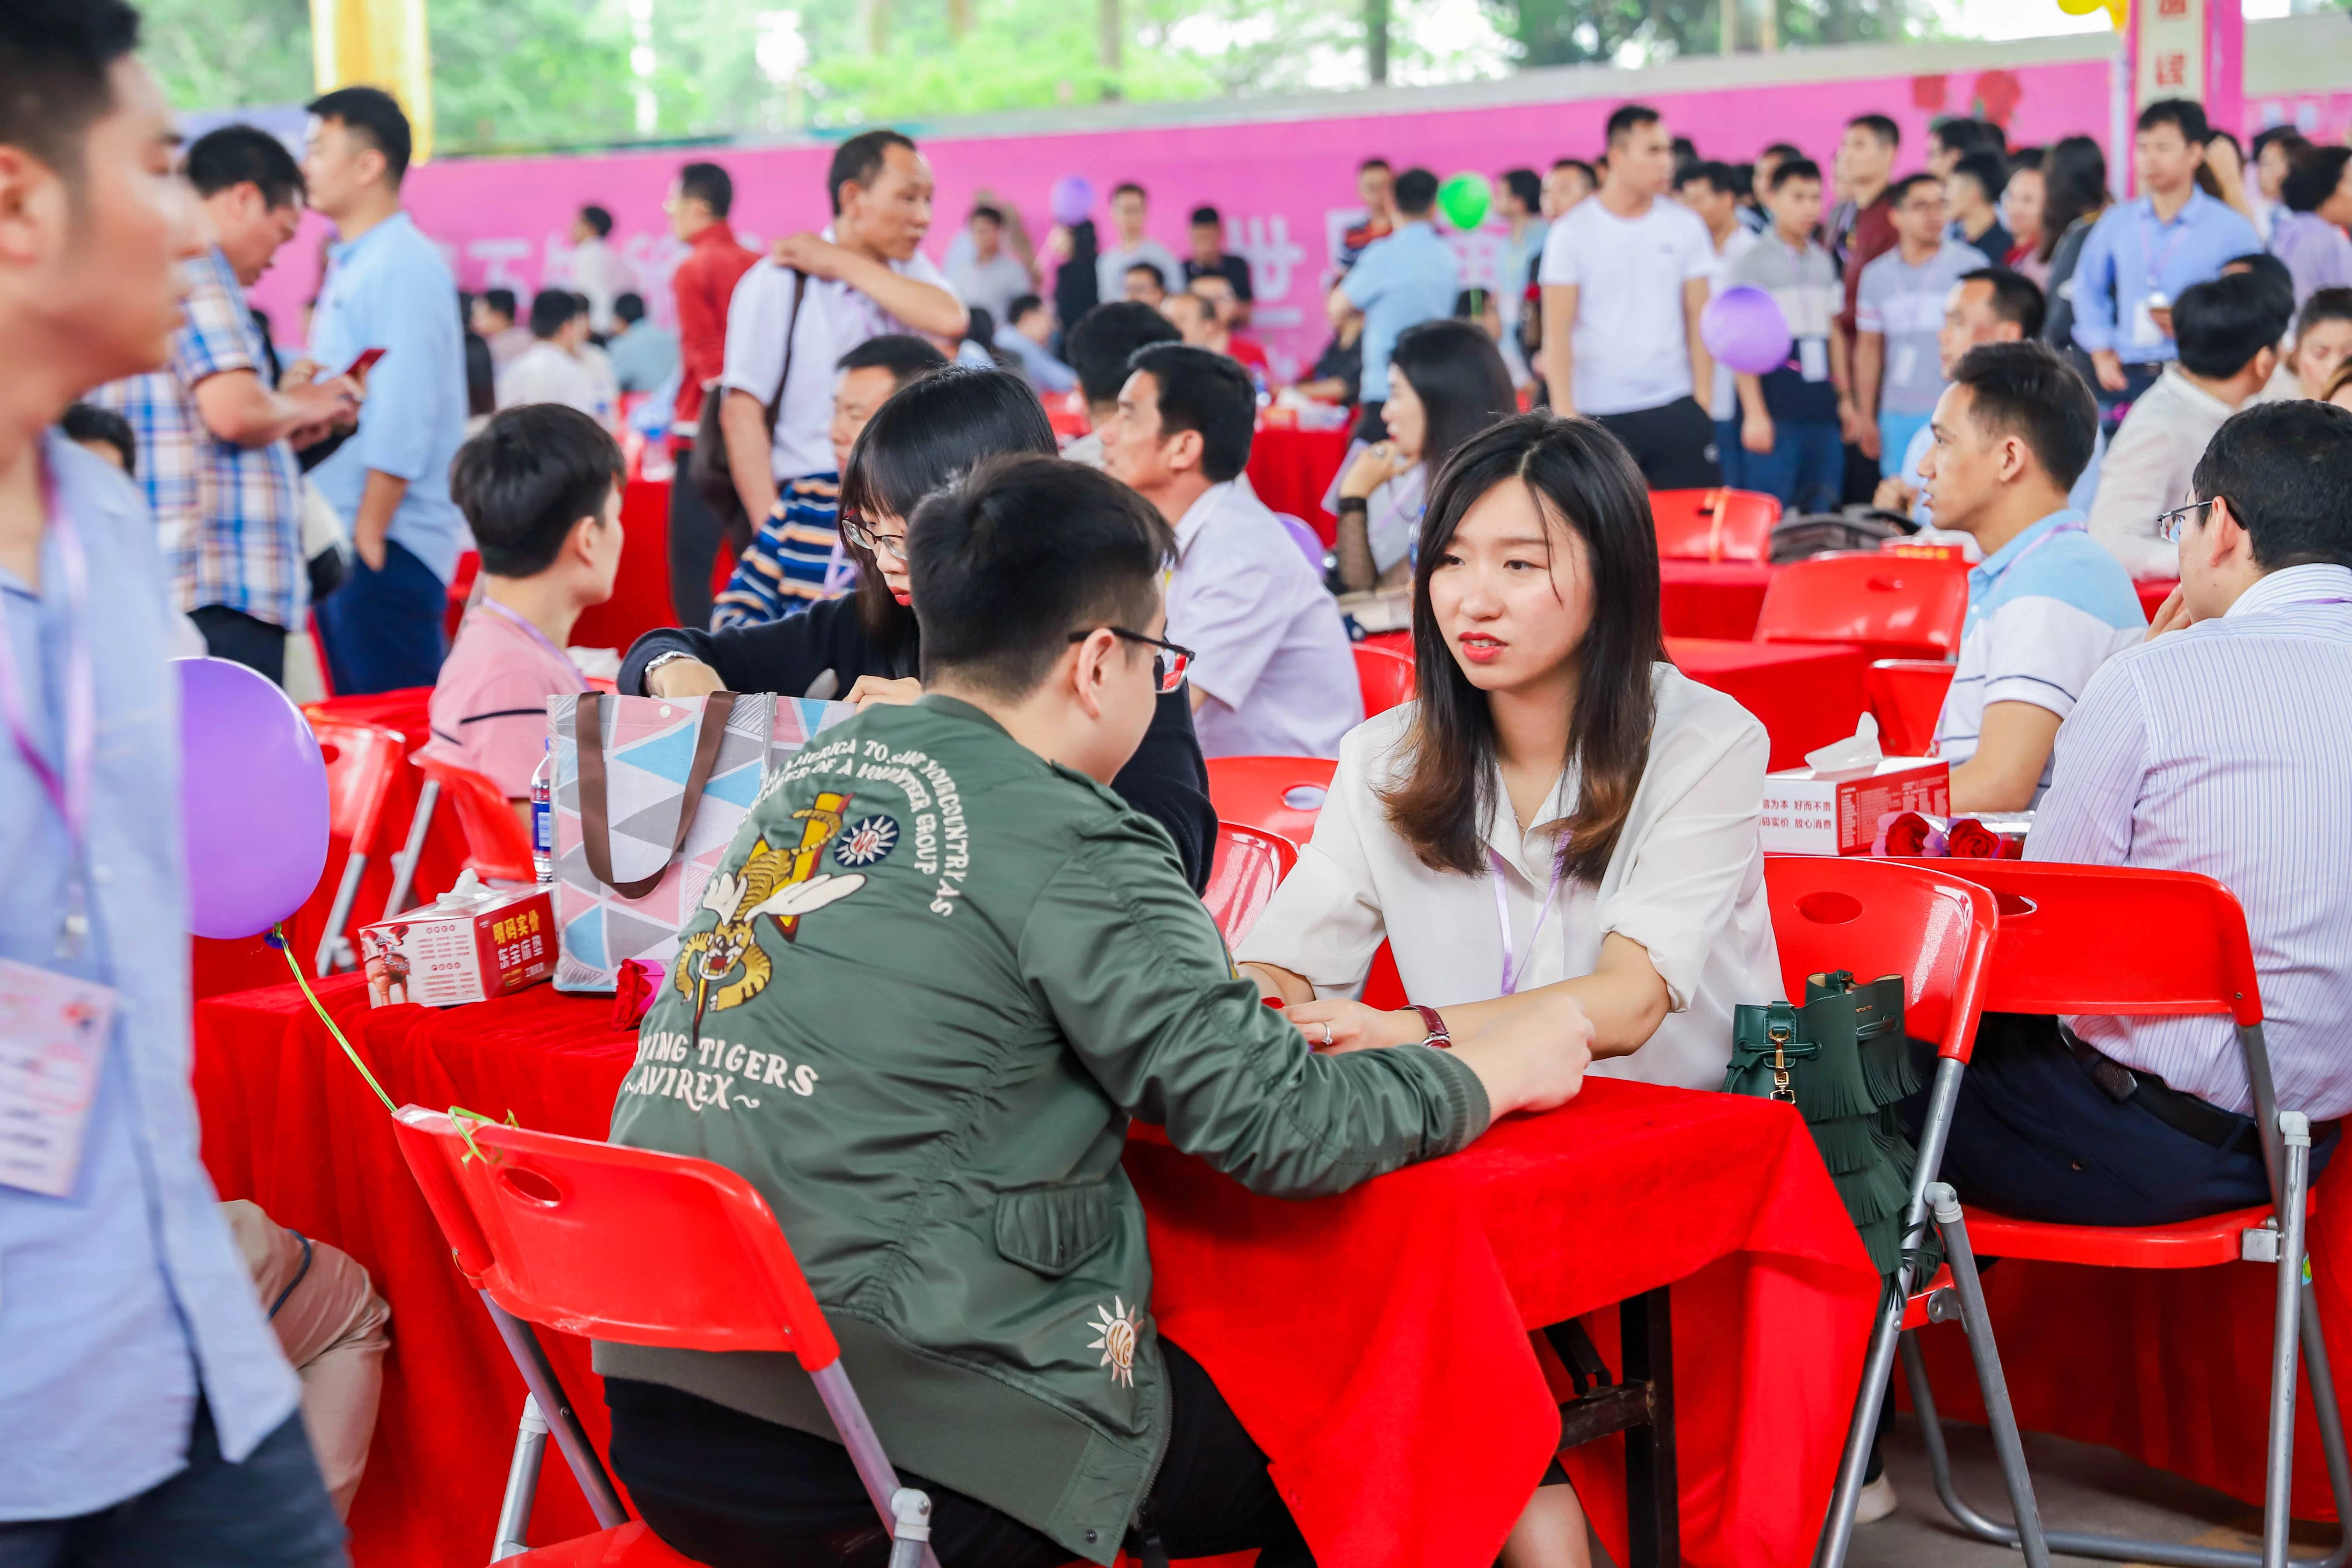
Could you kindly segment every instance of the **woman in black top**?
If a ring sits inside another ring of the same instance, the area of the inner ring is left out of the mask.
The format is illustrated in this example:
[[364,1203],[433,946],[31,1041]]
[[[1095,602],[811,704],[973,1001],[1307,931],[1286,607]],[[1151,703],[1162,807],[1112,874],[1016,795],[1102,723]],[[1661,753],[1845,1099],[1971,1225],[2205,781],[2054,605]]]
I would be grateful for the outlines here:
[[[839,507],[845,548],[860,568],[859,587],[853,597],[822,602],[787,619],[713,632],[669,627],[646,633],[631,647],[616,683],[623,693],[684,698],[722,689],[859,700],[911,701],[920,695],[918,625],[908,600],[902,521],[923,498],[986,456],[1027,451],[1054,455],[1057,445],[1037,396],[1019,377],[1003,371],[952,367],[910,381],[881,406],[857,439],[844,476]],[[1192,728],[1189,689],[1160,696],[1151,727],[1113,786],[1133,807],[1160,823],[1171,837],[1194,889],[1206,888],[1217,828],[1202,755]]]

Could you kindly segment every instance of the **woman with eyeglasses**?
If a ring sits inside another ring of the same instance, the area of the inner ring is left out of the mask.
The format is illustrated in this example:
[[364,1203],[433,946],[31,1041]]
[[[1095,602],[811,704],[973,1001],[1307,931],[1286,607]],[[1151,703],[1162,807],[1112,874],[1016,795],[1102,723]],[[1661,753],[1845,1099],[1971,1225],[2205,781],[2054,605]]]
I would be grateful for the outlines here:
[[[910,703],[920,696],[919,622],[911,605],[903,521],[924,498],[992,455],[1026,452],[1055,456],[1056,441],[1034,392],[1019,377],[1003,371],[952,366],[910,382],[881,405],[852,447],[840,489],[840,524],[845,551],[860,569],[856,592],[775,622],[716,631],[667,627],[644,634],[629,650],[616,685],[624,694],[685,699],[723,689],[876,702]],[[1163,644],[1157,657],[1162,689],[1151,727],[1113,787],[1167,830],[1195,890],[1206,887],[1217,826],[1182,678],[1183,650]]]

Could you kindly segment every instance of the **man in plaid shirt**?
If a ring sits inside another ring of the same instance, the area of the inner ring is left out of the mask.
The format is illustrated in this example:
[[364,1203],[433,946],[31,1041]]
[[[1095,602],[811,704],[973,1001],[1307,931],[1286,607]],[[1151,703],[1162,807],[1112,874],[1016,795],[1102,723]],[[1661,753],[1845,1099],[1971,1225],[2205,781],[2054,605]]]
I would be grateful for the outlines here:
[[190,288],[165,369],[108,384],[89,400],[121,412],[139,437],[138,478],[149,499],[180,608],[191,615],[213,656],[236,660],[282,683],[286,634],[298,625],[308,596],[300,534],[301,479],[293,447],[320,439],[355,415],[357,389],[344,379],[317,384],[289,376],[283,387],[244,297],[299,224],[304,197],[301,173],[290,153],[274,138],[250,126],[232,125],[211,132],[188,149],[184,171],[202,200],[213,243],[184,268]]

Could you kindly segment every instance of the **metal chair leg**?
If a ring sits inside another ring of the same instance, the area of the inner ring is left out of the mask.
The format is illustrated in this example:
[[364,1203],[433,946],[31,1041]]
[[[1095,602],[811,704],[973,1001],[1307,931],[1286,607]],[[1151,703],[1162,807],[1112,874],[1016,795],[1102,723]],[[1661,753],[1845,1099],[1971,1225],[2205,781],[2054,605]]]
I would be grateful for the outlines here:
[[838,1358],[830,1364],[810,1373],[813,1381],[880,1519],[894,1529],[894,1546],[889,1568],[912,1568],[901,1562],[900,1554],[910,1545],[919,1545],[919,1568],[940,1568],[928,1542],[928,1524],[919,1542],[897,1533],[906,1526],[897,1500],[905,1494],[896,1473]]
[[2277,1119],[2284,1149],[2284,1190],[2279,1211],[2283,1232],[2276,1297],[2270,1419],[2267,1445],[2263,1568],[2286,1568],[2291,1515],[2299,1321],[2302,1301],[2301,1277],[2305,1265],[2305,1201],[2311,1142],[2307,1117],[2302,1112],[2282,1111]]
[[2017,1525],[2021,1549],[2030,1568],[2047,1568],[2049,1556],[2014,1415],[1983,1299],[1981,1284],[1958,1196],[1948,1184],[1937,1183],[1927,1188],[1961,1307],[1962,1320],[1990,1418],[1994,1444]]
[[887,1568],[920,1568],[929,1555],[931,1504],[927,1494],[919,1489],[899,1487],[890,1498],[893,1519],[893,1546]]
[[628,1516],[618,1492],[573,1412],[568,1397],[530,1325],[507,1312],[484,1290],[479,1293],[548,1428],[580,1486],[600,1529],[614,1529],[628,1521]]
[[491,1561],[497,1563],[530,1551],[527,1536],[549,1430],[535,1396],[527,1392],[510,1466],[509,1474],[500,1508]]
[[384,918],[389,919],[404,911],[414,884],[426,835],[439,795],[439,784],[429,776],[422,785],[404,848],[393,858],[394,880],[385,904]]
[[331,974],[348,948],[342,931],[350,917],[368,859],[364,852],[354,847],[349,853],[315,956],[314,972],[320,980]]

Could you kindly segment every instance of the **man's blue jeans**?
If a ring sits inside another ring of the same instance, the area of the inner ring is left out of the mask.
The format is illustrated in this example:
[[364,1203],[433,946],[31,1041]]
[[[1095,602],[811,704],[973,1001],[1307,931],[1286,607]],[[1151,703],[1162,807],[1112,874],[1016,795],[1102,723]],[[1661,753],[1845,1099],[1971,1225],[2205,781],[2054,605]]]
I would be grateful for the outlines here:
[[1843,484],[1844,452],[1841,429],[1835,422],[1809,423],[1775,420],[1773,450],[1761,454],[1743,451],[1747,489],[1776,496],[1790,513],[1837,511]]
[[316,609],[336,694],[349,696],[435,685],[446,650],[444,626],[447,609],[447,584],[401,543],[386,541],[384,566],[378,571],[354,556],[351,576]]

